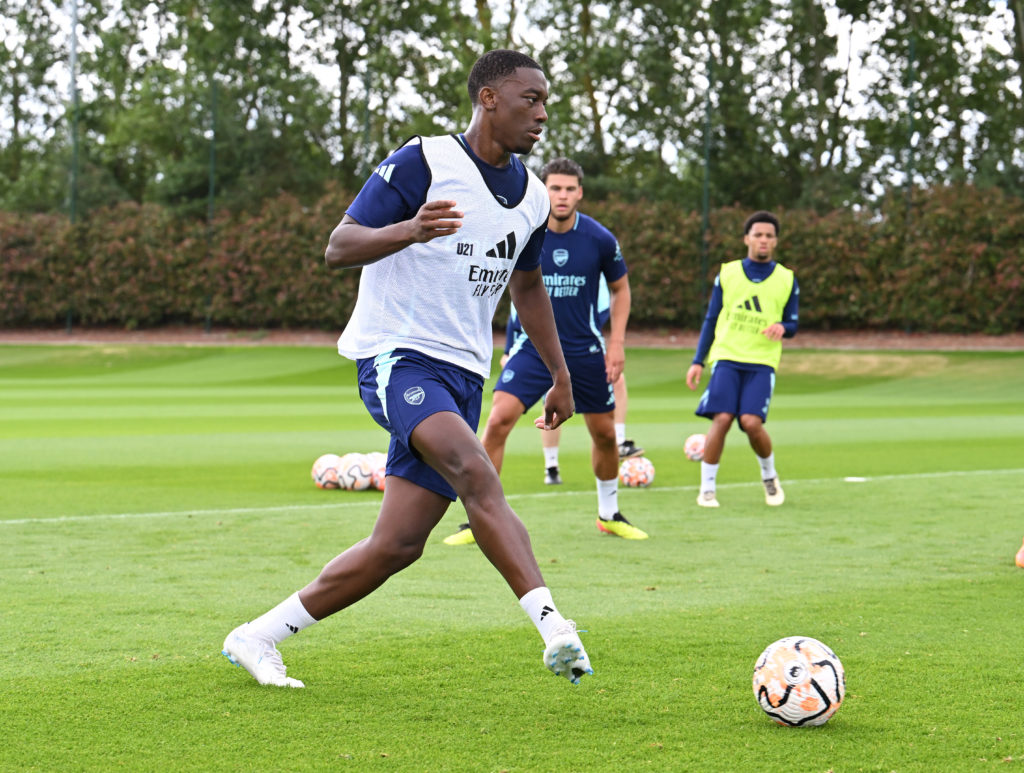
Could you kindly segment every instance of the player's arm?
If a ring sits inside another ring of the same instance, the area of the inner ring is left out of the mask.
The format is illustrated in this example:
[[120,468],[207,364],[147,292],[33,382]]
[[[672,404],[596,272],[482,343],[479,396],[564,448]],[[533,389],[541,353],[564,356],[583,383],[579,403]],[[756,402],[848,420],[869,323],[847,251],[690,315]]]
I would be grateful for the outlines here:
[[534,421],[539,428],[553,429],[569,418],[575,411],[570,378],[558,336],[549,296],[543,281],[539,264],[532,270],[515,269],[508,285],[512,301],[516,308],[520,323],[551,374],[553,385],[545,397],[544,416]]
[[709,301],[708,308],[702,327],[694,357],[686,375],[686,382],[691,391],[695,390],[701,379],[705,362],[714,340],[716,324],[723,306],[720,277],[716,277]]
[[381,163],[369,177],[330,236],[325,255],[326,264],[333,268],[355,267],[370,264],[413,244],[452,234],[460,227],[463,213],[456,210],[454,201],[426,201],[431,178],[419,143],[411,142],[401,147]]
[[540,266],[531,271],[513,270],[509,285],[509,289],[512,300],[516,307],[521,325],[551,374],[553,385],[545,398],[543,417],[536,420],[537,427],[551,430],[569,418],[575,410],[569,373],[560,344],[548,293],[544,284]]
[[609,294],[610,331],[607,343],[605,360],[606,364],[606,377],[608,383],[614,384],[623,372],[625,360],[624,342],[631,305],[631,293],[627,274],[618,279],[607,283]]
[[331,233],[325,255],[326,264],[332,268],[346,268],[367,265],[396,252],[414,243],[423,243],[439,237],[453,234],[461,227],[463,214],[455,208],[457,203],[448,199],[423,203],[413,218],[376,228],[362,225],[347,213]]
[[796,333],[798,328],[799,300],[799,288],[795,276],[792,289],[782,314],[782,320],[767,327],[761,333],[774,342],[785,338],[792,338]]

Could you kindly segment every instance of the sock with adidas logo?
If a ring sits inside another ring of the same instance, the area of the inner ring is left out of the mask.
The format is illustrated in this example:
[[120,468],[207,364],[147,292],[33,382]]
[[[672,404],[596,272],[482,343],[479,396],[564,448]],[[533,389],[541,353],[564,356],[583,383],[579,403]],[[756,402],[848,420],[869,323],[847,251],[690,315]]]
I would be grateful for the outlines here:
[[598,511],[599,517],[605,520],[611,520],[618,511],[618,502],[617,498],[618,486],[618,477],[605,481],[596,478],[598,502]]
[[275,645],[292,635],[308,627],[317,622],[308,612],[303,605],[297,591],[275,607],[249,623],[251,630],[260,635],[265,636],[273,641]]
[[768,457],[763,458],[757,455],[757,458],[761,468],[761,474],[762,480],[768,480],[777,477],[777,473],[775,469],[774,458],[774,453],[770,453]]
[[709,491],[714,492],[716,489],[716,481],[719,464],[711,464],[701,461],[701,480],[700,489],[701,493]]
[[564,617],[555,608],[550,591],[546,586],[541,586],[530,591],[519,600],[521,606],[531,619],[546,643],[557,627],[565,621]]

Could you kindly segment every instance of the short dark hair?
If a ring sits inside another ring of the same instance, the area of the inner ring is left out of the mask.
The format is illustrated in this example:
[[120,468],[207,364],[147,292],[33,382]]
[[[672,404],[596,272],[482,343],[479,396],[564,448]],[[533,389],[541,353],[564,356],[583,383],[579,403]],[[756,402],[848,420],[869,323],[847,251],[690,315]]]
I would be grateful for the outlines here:
[[780,232],[780,227],[778,218],[770,212],[766,211],[757,211],[748,217],[744,225],[744,235],[748,234],[755,223],[766,223],[771,224],[775,227],[776,237]]
[[542,167],[539,177],[545,183],[549,175],[554,174],[559,174],[578,177],[578,182],[582,185],[584,175],[582,167],[576,162],[564,157],[552,159]]
[[467,86],[471,102],[474,106],[477,104],[479,91],[486,86],[493,86],[501,80],[510,76],[519,68],[529,68],[544,71],[539,63],[529,56],[516,51],[505,49],[496,49],[486,53],[477,60],[472,69],[469,76]]

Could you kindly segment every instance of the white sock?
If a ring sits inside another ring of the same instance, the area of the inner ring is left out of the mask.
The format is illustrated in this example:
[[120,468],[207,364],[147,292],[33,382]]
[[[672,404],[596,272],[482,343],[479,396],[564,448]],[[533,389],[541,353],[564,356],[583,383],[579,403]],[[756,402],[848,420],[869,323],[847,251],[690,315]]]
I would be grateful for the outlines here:
[[625,441],[626,431],[625,427],[625,423],[615,423],[615,431],[616,441],[617,445],[621,445]]
[[777,473],[775,469],[774,458],[774,453],[772,452],[769,456],[764,458],[757,456],[758,461],[760,465],[762,475],[761,476],[763,481],[777,477]]
[[250,627],[257,633],[267,637],[273,641],[275,645],[292,635],[308,627],[317,622],[307,611],[300,600],[297,591],[272,609],[249,623]]
[[618,477],[605,481],[596,478],[599,514],[602,519],[609,520],[619,511],[617,501]]
[[544,447],[543,451],[545,463],[545,468],[556,467],[559,465],[558,456],[559,458],[559,446],[553,447]]
[[711,464],[701,461],[701,476],[700,493],[709,492],[716,492],[716,480],[719,464]]
[[550,591],[546,586],[540,586],[526,593],[519,601],[521,606],[535,625],[546,644],[558,626],[562,624],[565,620],[555,607]]

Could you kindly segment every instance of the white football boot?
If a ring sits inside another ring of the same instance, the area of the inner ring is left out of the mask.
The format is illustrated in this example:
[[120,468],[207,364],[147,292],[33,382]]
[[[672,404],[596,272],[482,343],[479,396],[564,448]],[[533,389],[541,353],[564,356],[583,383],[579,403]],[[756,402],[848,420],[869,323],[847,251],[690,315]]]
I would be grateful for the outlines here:
[[234,665],[243,667],[262,685],[302,688],[305,683],[286,675],[286,669],[280,653],[271,641],[248,630],[249,624],[245,623],[228,634],[223,646],[222,652]]
[[567,620],[556,629],[547,643],[543,658],[546,667],[557,676],[564,676],[573,684],[579,684],[581,676],[594,673],[577,631],[575,621]]

